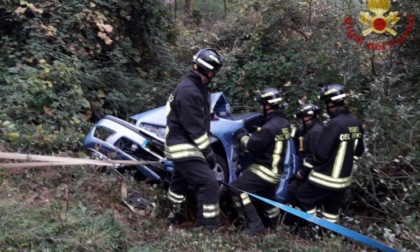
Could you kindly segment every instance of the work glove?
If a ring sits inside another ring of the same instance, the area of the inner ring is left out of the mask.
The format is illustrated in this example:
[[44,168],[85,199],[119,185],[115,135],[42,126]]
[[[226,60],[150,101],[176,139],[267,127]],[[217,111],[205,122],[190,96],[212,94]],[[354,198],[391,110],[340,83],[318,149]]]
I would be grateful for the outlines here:
[[248,135],[248,133],[247,129],[243,128],[238,129],[236,132],[235,131],[233,136],[234,138],[235,139],[240,142],[241,138],[246,135]]
[[214,112],[210,114],[210,120],[213,121],[219,120],[219,118]]
[[208,158],[207,161],[211,169],[213,169],[216,165],[216,159],[214,155],[213,156]]
[[296,178],[298,180],[304,180],[306,179],[308,175],[306,171],[302,171],[303,169],[302,167],[302,170],[300,170],[295,174],[294,178]]
[[210,148],[206,150],[204,154],[205,154],[205,157],[211,169],[213,169],[216,165],[216,160],[213,150]]

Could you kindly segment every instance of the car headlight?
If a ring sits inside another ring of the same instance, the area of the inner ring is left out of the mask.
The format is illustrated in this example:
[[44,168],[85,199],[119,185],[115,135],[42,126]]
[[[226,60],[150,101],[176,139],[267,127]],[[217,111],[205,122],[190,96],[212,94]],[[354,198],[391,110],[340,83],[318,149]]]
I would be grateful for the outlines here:
[[140,128],[144,128],[143,129],[153,133],[157,135],[159,137],[164,139],[165,137],[165,127],[155,125],[146,123],[140,123]]

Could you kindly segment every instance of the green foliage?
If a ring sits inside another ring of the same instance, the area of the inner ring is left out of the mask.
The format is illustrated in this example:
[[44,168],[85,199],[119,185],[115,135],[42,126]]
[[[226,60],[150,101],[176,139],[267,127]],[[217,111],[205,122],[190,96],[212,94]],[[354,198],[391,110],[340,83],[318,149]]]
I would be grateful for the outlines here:
[[[319,87],[331,83],[343,84],[351,95],[351,110],[363,121],[366,132],[366,155],[357,165],[354,190],[346,206],[345,214],[364,217],[369,223],[364,231],[380,238],[396,236],[401,247],[416,249],[415,234],[419,230],[417,209],[420,201],[418,162],[419,158],[419,127],[420,43],[420,33],[416,32],[420,10],[418,1],[392,1],[392,11],[399,11],[401,19],[394,28],[399,36],[406,30],[409,14],[416,17],[415,29],[401,45],[385,50],[369,50],[350,39],[344,19],[350,15],[355,23],[354,30],[360,33],[366,28],[358,23],[359,12],[368,10],[366,1],[328,0],[317,1],[227,0],[228,14],[222,19],[223,1],[195,1],[193,16],[188,17],[178,16],[176,22],[161,1],[128,1],[110,0],[52,1],[2,1],[0,6],[0,144],[2,149],[36,152],[57,152],[81,149],[81,144],[91,122],[95,122],[106,114],[112,114],[124,119],[135,113],[164,104],[167,96],[188,66],[192,56],[199,48],[214,47],[226,55],[225,65],[214,79],[211,89],[225,92],[236,109],[245,111],[259,109],[254,102],[254,91],[271,85],[282,90],[289,105],[286,113],[294,125],[298,123],[291,118],[297,107],[302,102],[320,103],[317,98]],[[370,34],[364,39],[379,43],[393,38],[389,35]],[[233,243],[221,245],[226,250],[240,245]],[[272,239],[267,242],[267,249],[277,248]],[[348,220],[347,226],[359,228],[360,224]],[[169,247],[180,244],[168,242]],[[187,240],[181,235],[176,239]]]
[[[226,63],[215,80],[214,89],[225,91],[236,108],[247,110],[251,108],[255,109],[254,91],[267,86],[277,87],[282,90],[290,106],[286,112],[290,119],[299,104],[306,101],[317,103],[322,107],[317,98],[319,87],[334,83],[344,84],[351,96],[351,109],[365,125],[367,151],[354,174],[356,182],[352,198],[346,207],[351,209],[345,214],[382,216],[381,230],[374,226],[374,221],[367,233],[377,229],[380,236],[402,235],[400,228],[419,229],[408,223],[396,229],[394,222],[405,222],[405,216],[415,213],[419,203],[418,170],[419,150],[419,113],[416,109],[419,104],[419,33],[412,32],[403,44],[386,50],[370,50],[350,39],[344,19],[349,16],[353,17],[356,31],[361,33],[364,28],[358,25],[357,20],[361,11],[368,11],[366,1],[258,1],[259,7],[255,8],[256,1],[240,1],[224,22],[216,23],[206,32],[217,36],[203,35],[204,44],[225,50],[227,57]],[[420,16],[420,11],[410,2],[399,1],[393,3],[393,9],[400,12],[401,19],[395,28],[400,37],[407,27],[409,15]],[[369,34],[364,40],[377,43],[394,39],[390,36]],[[410,248],[417,246],[411,243]]]
[[342,244],[341,239],[333,238],[315,242],[307,241],[294,237],[286,228],[257,237],[245,237],[235,226],[225,223],[217,232],[212,233],[193,227],[193,223],[188,223],[181,228],[168,229],[164,213],[165,204],[157,204],[165,201],[165,192],[162,188],[143,183],[136,183],[127,176],[123,176],[129,190],[134,190],[156,205],[156,209],[148,213],[137,208],[137,212],[131,212],[129,208],[121,203],[119,181],[112,176],[84,167],[58,167],[53,169],[19,170],[12,171],[0,170],[0,226],[0,250],[5,251],[25,250],[60,251],[231,251],[346,251],[362,250],[364,246]]
[[[337,15],[338,10],[328,7],[329,12],[325,11],[326,6],[316,6],[317,11],[324,11],[322,16],[314,16],[315,9],[308,4],[304,4],[293,1],[259,1],[261,7],[256,9],[253,1],[246,1],[243,7],[238,11],[244,15],[238,16],[231,16],[229,21],[225,25],[218,35],[218,43],[227,45],[230,52],[228,62],[227,79],[221,81],[227,84],[227,90],[237,90],[236,85],[244,85],[246,90],[254,90],[266,86],[273,86],[282,89],[290,106],[289,113],[294,111],[299,104],[297,100],[317,102],[318,88],[329,83],[340,83],[347,85],[348,81],[351,88],[355,88],[354,84],[364,77],[362,73],[355,72],[363,59],[362,57],[349,57],[355,53],[361,53],[360,49],[336,47],[336,43],[341,39],[334,34],[337,28],[333,27],[334,31],[322,29],[325,27],[318,25],[329,23],[333,24],[342,23],[341,17]],[[253,103],[252,99],[243,100],[239,93],[230,93],[235,101]]]
[[[3,199],[0,203],[0,222],[3,227],[0,233],[0,250],[13,250],[18,248],[22,250],[81,250],[85,251],[106,250],[123,250],[125,246],[125,231],[121,224],[116,220],[113,212],[108,209],[99,209],[91,207],[94,201],[87,202],[88,198],[77,199],[79,195],[71,195],[80,189],[78,193],[89,194],[89,190],[82,190],[81,187],[86,186],[87,179],[80,177],[86,175],[86,172],[79,168],[75,168],[72,173],[78,181],[71,179],[72,175],[66,170],[62,170],[58,173],[40,172],[33,176],[24,172],[14,177],[2,170],[2,177],[0,184],[0,193]],[[104,180],[103,182],[112,184],[112,182]],[[73,196],[70,200],[69,195]]]
[[14,149],[37,150],[44,152],[75,150],[80,148],[91,121],[97,121],[106,114],[113,114],[125,119],[131,114],[163,104],[169,91],[166,87],[172,83],[172,76],[179,76],[170,46],[176,39],[176,31],[169,18],[165,8],[157,1],[83,1],[67,1],[63,3],[52,1],[15,1],[0,3],[0,43],[1,95],[0,120],[7,121],[19,126],[12,132],[2,130],[4,140],[9,142]]

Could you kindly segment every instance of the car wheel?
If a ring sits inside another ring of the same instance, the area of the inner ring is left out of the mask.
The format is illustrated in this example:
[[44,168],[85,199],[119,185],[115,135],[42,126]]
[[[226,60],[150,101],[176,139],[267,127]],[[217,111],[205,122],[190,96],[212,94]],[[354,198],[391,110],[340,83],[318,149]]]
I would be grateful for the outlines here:
[[218,181],[222,181],[226,183],[228,182],[229,178],[228,168],[226,162],[222,156],[218,154],[215,154],[216,161],[216,165],[213,169],[214,172]]

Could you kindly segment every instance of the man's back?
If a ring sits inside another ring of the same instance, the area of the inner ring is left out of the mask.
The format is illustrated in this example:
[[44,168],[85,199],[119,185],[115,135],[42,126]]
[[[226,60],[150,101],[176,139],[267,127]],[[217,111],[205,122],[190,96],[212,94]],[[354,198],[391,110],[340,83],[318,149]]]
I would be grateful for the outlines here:
[[332,118],[324,127],[320,135],[318,144],[314,147],[314,167],[309,176],[309,180],[315,184],[330,188],[339,189],[347,187],[351,184],[351,178],[354,156],[361,156],[364,149],[362,138],[363,138],[363,129],[357,118],[350,114],[347,109],[339,109],[334,113]]

